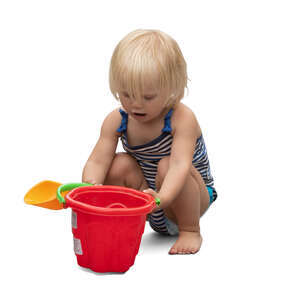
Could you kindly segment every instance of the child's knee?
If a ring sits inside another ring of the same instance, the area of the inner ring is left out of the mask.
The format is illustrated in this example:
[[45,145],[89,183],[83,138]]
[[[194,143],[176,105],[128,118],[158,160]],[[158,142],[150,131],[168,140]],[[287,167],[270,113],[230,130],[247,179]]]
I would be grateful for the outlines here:
[[117,153],[114,158],[110,168],[107,175],[107,180],[110,181],[115,181],[121,179],[125,177],[135,168],[136,168],[136,161],[129,155],[125,153]]
[[169,167],[169,157],[165,157],[161,159],[158,164],[156,179],[156,183],[159,187],[161,184],[161,183],[165,177],[168,171]]

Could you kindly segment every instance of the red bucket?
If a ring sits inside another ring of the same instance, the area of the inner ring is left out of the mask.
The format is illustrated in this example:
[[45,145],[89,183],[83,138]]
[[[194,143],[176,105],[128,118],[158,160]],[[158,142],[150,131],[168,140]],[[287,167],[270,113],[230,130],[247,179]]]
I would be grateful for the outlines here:
[[80,266],[91,269],[96,272],[125,272],[134,264],[135,258],[138,252],[145,225],[146,215],[152,211],[156,204],[152,196],[133,189],[117,186],[85,186],[74,189],[65,196],[65,207],[72,207],[72,230],[74,238],[74,250],[77,257],[77,261]]

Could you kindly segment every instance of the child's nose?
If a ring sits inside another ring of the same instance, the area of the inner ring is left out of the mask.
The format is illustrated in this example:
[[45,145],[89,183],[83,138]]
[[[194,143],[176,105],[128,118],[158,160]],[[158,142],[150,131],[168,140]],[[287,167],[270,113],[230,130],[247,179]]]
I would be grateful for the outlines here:
[[134,98],[132,100],[132,107],[135,108],[142,108],[143,106],[143,104],[141,100]]

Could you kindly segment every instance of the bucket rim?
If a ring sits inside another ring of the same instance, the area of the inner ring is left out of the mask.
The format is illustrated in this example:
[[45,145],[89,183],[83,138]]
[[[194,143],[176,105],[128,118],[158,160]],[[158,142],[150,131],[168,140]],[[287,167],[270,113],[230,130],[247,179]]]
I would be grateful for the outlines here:
[[[121,186],[103,185],[95,185],[91,186],[86,186],[75,188],[65,195],[66,207],[70,207],[73,209],[78,210],[84,213],[97,215],[110,216],[130,216],[145,215],[151,212],[156,205],[155,199],[152,195],[130,188]],[[131,195],[136,198],[139,198],[145,201],[146,199],[146,203],[140,207],[128,208],[115,208],[99,207],[89,204],[83,203],[72,198],[80,192],[88,192],[86,191],[109,192]]]

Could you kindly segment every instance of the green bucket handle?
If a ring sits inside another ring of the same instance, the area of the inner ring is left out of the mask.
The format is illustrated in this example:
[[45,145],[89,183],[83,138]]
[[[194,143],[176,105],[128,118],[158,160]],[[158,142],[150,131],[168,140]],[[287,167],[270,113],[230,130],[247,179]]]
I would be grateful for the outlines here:
[[57,189],[57,199],[58,199],[60,203],[64,203],[65,205],[65,200],[63,196],[61,194],[62,192],[69,191],[78,187],[87,186],[91,186],[94,184],[86,183],[70,183],[62,185]]

